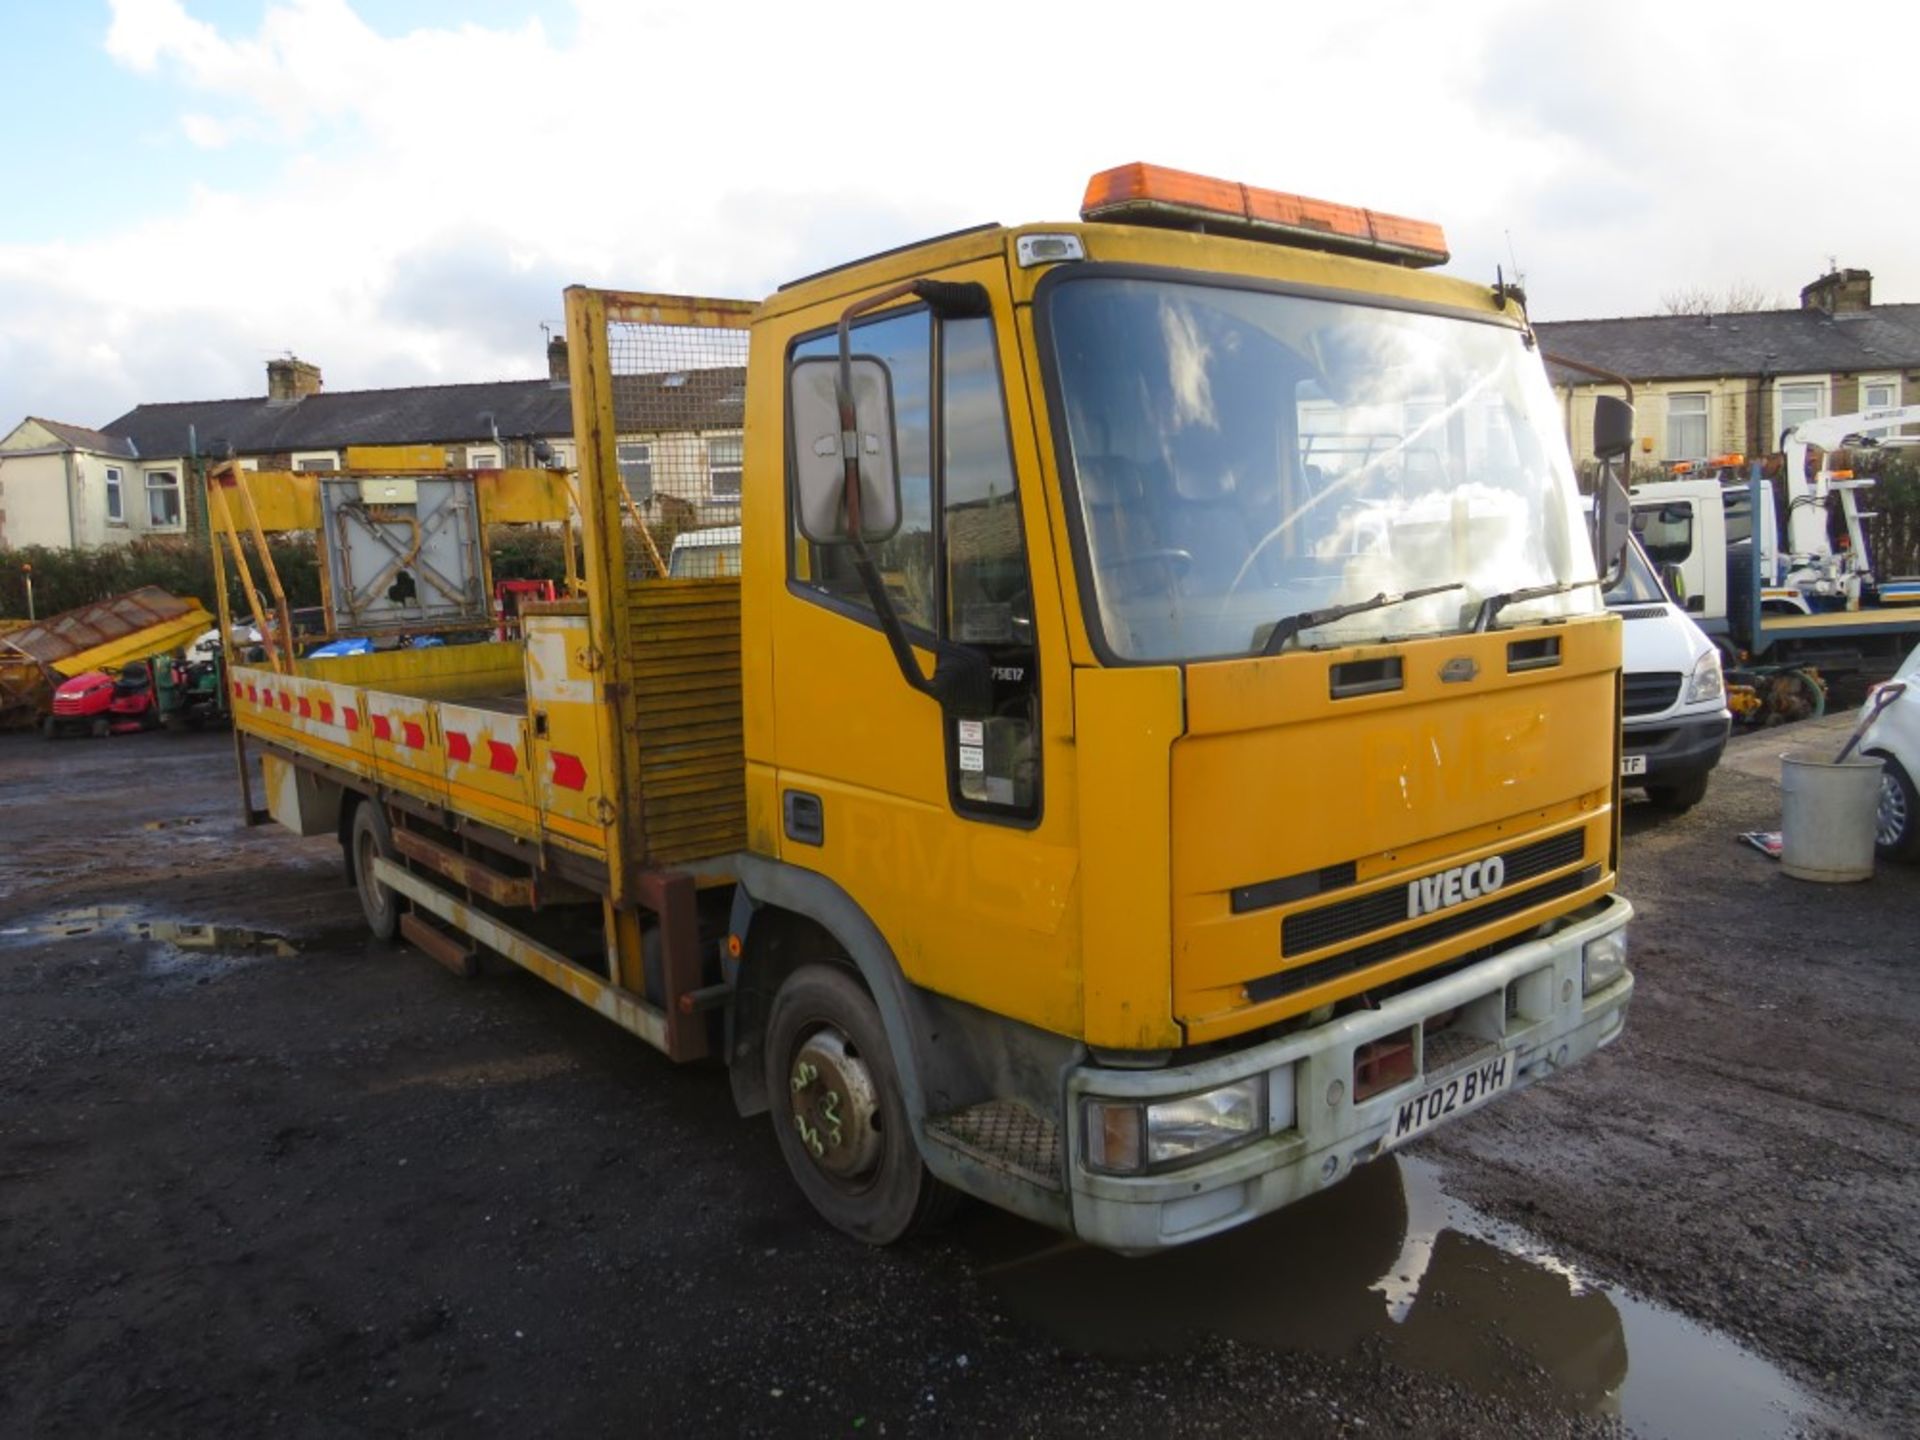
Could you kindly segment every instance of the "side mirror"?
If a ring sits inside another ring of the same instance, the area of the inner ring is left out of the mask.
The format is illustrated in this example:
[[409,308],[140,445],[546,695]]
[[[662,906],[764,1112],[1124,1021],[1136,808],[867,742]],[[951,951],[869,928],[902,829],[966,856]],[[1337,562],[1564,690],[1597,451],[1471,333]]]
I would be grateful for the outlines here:
[[1659,578],[1663,587],[1674,603],[1684,605],[1687,599],[1683,568],[1678,563],[1666,562],[1659,567]]
[[1596,399],[1593,427],[1593,452],[1596,458],[1606,462],[1630,454],[1634,440],[1634,411],[1632,405],[1616,396],[1600,395]]
[[1595,501],[1594,550],[1596,566],[1603,580],[1610,583],[1623,559],[1625,549],[1632,531],[1632,508],[1629,493],[1621,483],[1609,473],[1603,473]]
[[[838,361],[831,357],[810,357],[795,362],[789,378],[797,526],[804,537],[814,544],[830,545],[848,542],[846,470],[837,394]],[[902,516],[890,371],[883,361],[870,357],[853,357],[850,366],[857,421],[854,438],[858,453],[862,539],[870,543],[886,539],[899,529]]]

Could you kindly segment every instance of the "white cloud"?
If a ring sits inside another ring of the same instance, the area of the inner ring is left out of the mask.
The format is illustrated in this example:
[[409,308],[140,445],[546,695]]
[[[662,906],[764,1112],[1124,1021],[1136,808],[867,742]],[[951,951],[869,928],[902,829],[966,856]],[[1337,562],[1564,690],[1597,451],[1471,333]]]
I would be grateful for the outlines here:
[[[1670,6],[1635,0],[1588,12],[1515,0],[1383,1],[1358,12],[1266,4],[1108,5],[1094,25],[1062,6],[951,12],[877,3],[685,5],[579,0],[565,41],[535,19],[494,29],[470,23],[383,36],[344,0],[280,0],[245,34],[199,20],[181,0],[113,0],[107,53],[177,93],[176,131],[195,146],[272,159],[272,179],[248,190],[189,189],[177,208],[55,244],[0,246],[0,389],[40,411],[97,424],[137,401],[259,392],[263,360],[290,348],[323,365],[330,388],[540,373],[538,322],[558,320],[564,282],[756,296],[793,275],[970,222],[1071,218],[1087,174],[1142,158],[1443,221],[1461,273],[1489,278],[1513,241],[1542,317],[1650,311],[1663,291],[1738,276],[1789,296],[1832,255],[1875,270],[1881,297],[1920,299],[1920,261],[1909,257],[1917,202],[1887,189],[1886,156],[1904,128],[1896,87],[1848,77],[1844,106],[1827,105],[1800,38],[1729,3]],[[1887,55],[1917,31],[1903,6],[1864,5],[1854,30]]]

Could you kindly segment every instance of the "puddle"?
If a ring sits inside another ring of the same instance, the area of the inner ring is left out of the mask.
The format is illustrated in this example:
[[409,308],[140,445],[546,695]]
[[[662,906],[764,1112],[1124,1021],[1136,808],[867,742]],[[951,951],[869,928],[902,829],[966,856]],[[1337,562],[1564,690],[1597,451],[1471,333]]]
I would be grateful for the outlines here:
[[1052,1235],[1010,1217],[988,1216],[968,1232],[984,1280],[1014,1312],[1078,1349],[1135,1357],[1187,1351],[1206,1332],[1265,1348],[1345,1355],[1367,1341],[1404,1367],[1446,1375],[1479,1390],[1531,1395],[1541,1382],[1581,1412],[1619,1417],[1635,1434],[1709,1440],[1790,1435],[1825,1408],[1755,1353],[1669,1309],[1593,1282],[1524,1232],[1478,1211],[1442,1191],[1435,1166],[1416,1160],[1390,1157],[1362,1167],[1341,1185],[1237,1231],[1163,1255],[1129,1261]]
[[[90,936],[157,943],[169,947],[180,959],[202,956],[290,958],[297,953],[296,947],[282,935],[245,927],[143,918],[136,906],[102,905],[63,910],[31,924],[0,929],[0,941],[79,939]],[[160,970],[178,968],[163,963],[151,967]]]

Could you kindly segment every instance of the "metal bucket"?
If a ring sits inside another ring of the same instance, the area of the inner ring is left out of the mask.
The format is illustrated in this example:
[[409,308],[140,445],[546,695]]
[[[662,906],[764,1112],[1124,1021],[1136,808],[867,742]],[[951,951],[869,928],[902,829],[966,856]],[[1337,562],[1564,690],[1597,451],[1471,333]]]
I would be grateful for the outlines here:
[[1781,868],[1788,876],[1809,881],[1839,883],[1867,880],[1873,875],[1877,812],[1883,766],[1879,758],[1856,755],[1842,763],[1789,753],[1782,755],[1783,814]]

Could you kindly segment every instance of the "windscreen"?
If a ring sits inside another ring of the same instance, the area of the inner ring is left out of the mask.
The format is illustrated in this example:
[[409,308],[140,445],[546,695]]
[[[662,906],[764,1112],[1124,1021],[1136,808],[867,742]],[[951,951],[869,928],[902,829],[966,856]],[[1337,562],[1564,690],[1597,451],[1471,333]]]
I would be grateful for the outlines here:
[[[1111,653],[1130,661],[1178,661],[1258,653],[1276,623],[1291,616],[1439,585],[1459,588],[1301,629],[1301,644],[1347,644],[1463,629],[1492,595],[1593,579],[1595,571],[1558,413],[1537,354],[1507,325],[1218,285],[1091,275],[1066,278],[1049,292],[1047,318],[1084,541],[1082,588],[1093,595],[1098,629]],[[1592,585],[1516,603],[1500,612],[1500,624],[1597,610],[1599,599]]]

